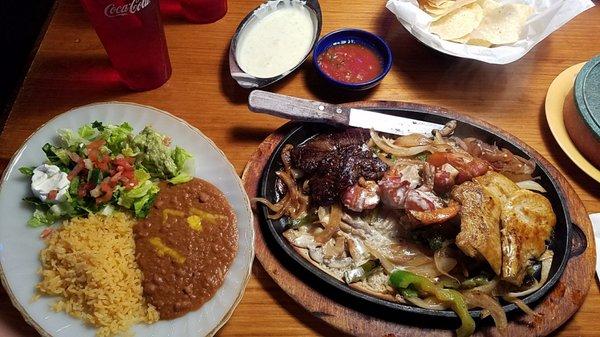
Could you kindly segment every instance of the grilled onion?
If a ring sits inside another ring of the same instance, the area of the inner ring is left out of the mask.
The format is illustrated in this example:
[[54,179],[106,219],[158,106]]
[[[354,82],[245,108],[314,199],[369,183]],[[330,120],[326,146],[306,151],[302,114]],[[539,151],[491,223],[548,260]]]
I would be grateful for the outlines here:
[[422,299],[418,297],[405,297],[405,300],[417,306],[425,309],[436,310],[443,310],[448,309],[448,306],[434,299],[429,298],[425,299]]
[[523,181],[517,182],[517,184],[520,188],[539,192],[544,193],[548,192],[540,185],[540,184],[533,180],[527,180]]
[[497,300],[489,295],[481,292],[475,291],[466,291],[461,294],[466,298],[467,302],[470,307],[478,307],[488,311],[494,320],[496,326],[499,331],[502,335],[506,335],[507,323],[507,319],[506,314],[501,306]]
[[538,317],[541,315],[535,312],[524,302],[520,299],[508,296],[502,296],[502,297],[505,301],[513,303],[518,307],[524,312],[529,315],[535,316]]
[[284,171],[277,171],[276,173],[280,180],[285,184],[287,192],[280,201],[274,204],[265,198],[253,198],[252,202],[259,202],[263,204],[274,213],[268,215],[268,219],[278,219],[284,216],[288,216],[293,219],[297,219],[305,215],[308,208],[309,202],[308,196],[303,194],[302,190],[298,186],[294,177],[296,176],[291,167],[291,155],[290,153],[293,147],[289,144],[284,147],[281,156],[282,161],[284,164]]
[[435,252],[434,257],[434,261],[436,269],[442,274],[449,277],[454,280],[459,281],[449,273],[455,268],[458,263],[456,259],[448,256],[449,255],[448,250],[448,245]]
[[377,147],[378,147],[385,152],[396,156],[403,157],[407,157],[414,156],[426,151],[430,151],[431,147],[428,145],[408,147],[404,147],[395,145],[388,139],[380,136],[373,130],[370,131],[371,138]]
[[552,264],[553,258],[553,251],[549,250],[545,251],[540,258],[541,264],[541,274],[540,281],[535,280],[534,284],[529,288],[525,290],[518,292],[509,292],[507,295],[511,297],[515,297],[516,298],[526,296],[536,291],[542,287],[546,282],[549,276],[550,268]]

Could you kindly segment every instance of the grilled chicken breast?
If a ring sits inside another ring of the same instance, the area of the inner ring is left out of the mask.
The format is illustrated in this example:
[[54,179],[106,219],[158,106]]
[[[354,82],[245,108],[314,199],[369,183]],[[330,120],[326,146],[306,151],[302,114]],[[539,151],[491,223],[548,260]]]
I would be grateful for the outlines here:
[[493,195],[500,200],[503,204],[507,202],[508,198],[514,193],[521,189],[518,185],[504,175],[494,171],[489,171],[482,176],[474,178],[474,180],[485,188],[487,192]]
[[496,274],[500,275],[502,263],[502,254],[500,232],[501,203],[499,199],[489,192],[478,183],[469,181],[457,186],[452,190],[451,194],[454,199],[460,202],[462,206],[460,212],[461,219],[460,232],[456,238],[456,245],[467,255],[474,258],[485,259],[493,269]]
[[531,260],[539,258],[546,249],[545,241],[548,240],[556,223],[556,218],[549,200],[540,194],[527,190],[521,189],[511,194],[502,207],[502,213],[501,217],[502,225],[502,252],[503,256],[502,267],[502,279],[517,285],[521,284]]

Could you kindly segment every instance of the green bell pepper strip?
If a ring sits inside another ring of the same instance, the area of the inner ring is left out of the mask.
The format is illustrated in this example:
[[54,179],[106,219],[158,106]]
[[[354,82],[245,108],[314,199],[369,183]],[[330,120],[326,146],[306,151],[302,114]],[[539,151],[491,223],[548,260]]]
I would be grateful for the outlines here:
[[467,279],[461,283],[461,288],[465,289],[469,289],[484,285],[488,283],[489,283],[489,281],[487,277],[483,275],[480,275]]
[[411,286],[419,292],[434,296],[439,300],[449,305],[461,320],[461,325],[456,332],[458,337],[466,337],[472,335],[475,329],[475,323],[472,317],[470,316],[466,302],[462,295],[458,291],[451,289],[445,289],[438,286],[428,279],[410,272],[402,270],[397,270],[390,275],[389,282],[392,286],[399,290],[406,289]]

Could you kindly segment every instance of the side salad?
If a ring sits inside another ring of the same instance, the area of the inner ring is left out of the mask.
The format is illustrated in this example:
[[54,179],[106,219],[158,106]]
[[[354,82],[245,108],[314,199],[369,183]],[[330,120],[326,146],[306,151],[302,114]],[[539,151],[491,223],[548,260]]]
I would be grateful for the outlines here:
[[42,148],[47,158],[46,162],[37,167],[23,167],[18,170],[31,178],[33,196],[23,199],[35,207],[33,214],[27,225],[35,227],[52,225],[55,221],[96,213],[109,214],[118,208],[129,210],[138,218],[146,217],[159,191],[158,181],[165,180],[172,184],[180,184],[192,179],[193,158],[186,150],[180,147],[170,148],[171,138],[157,132],[148,126],[136,135],[129,124],[111,125],[96,121],[82,126],[78,130],[62,129],[58,131],[59,144],[53,145],[47,142]]

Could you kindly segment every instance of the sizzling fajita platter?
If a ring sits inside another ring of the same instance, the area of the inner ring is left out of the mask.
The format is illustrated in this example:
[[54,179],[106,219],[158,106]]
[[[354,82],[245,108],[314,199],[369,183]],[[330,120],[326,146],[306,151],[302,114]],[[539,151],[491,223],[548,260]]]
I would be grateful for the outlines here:
[[[560,281],[567,265],[589,249],[584,231],[574,222],[565,190],[553,175],[552,168],[531,149],[513,137],[484,123],[436,108],[406,103],[371,103],[369,112],[412,120],[415,126],[392,134],[374,130],[387,126],[345,127],[344,107],[333,109],[337,126],[313,123],[289,125],[270,148],[269,157],[259,165],[264,170],[256,178],[256,210],[262,234],[272,254],[258,257],[268,270],[273,264],[284,266],[291,274],[281,286],[300,302],[320,312],[288,283],[289,277],[338,302],[334,307],[358,316],[367,315],[393,325],[409,326],[425,322],[427,328],[456,329],[456,336],[470,336],[481,326],[510,336],[524,333],[512,323],[522,315],[543,321],[544,302]],[[586,293],[592,271],[588,265],[584,272]],[[581,303],[580,297],[565,318],[564,322]],[[301,119],[307,120],[306,109],[297,109],[293,114],[301,111]],[[439,125],[428,132],[423,132],[423,125]],[[335,309],[331,309],[332,318],[325,319],[335,324]],[[329,107],[314,104],[319,111],[327,111]],[[247,186],[250,168],[245,176]],[[282,276],[271,274],[277,281]],[[350,124],[354,123],[350,109]]]
[[186,336],[213,335],[226,322],[241,299],[249,276],[254,254],[254,236],[249,200],[233,167],[214,143],[197,129],[166,112],[144,106],[125,103],[99,103],[76,108],[54,118],[35,132],[14,156],[4,174],[0,191],[0,267],[2,283],[15,306],[29,323],[45,336],[106,336],[135,335]]

